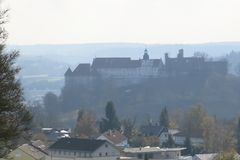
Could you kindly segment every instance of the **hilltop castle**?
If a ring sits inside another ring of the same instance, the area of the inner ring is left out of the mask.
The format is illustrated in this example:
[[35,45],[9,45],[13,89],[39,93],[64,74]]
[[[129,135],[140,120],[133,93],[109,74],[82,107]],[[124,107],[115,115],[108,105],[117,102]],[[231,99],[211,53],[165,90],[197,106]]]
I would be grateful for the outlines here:
[[180,49],[178,54],[176,58],[170,58],[166,52],[165,57],[165,63],[163,63],[162,59],[150,59],[147,49],[145,48],[143,58],[138,60],[133,60],[129,57],[113,58],[95,58],[92,63],[82,63],[77,66],[73,72],[69,67],[65,74],[65,86],[85,85],[89,85],[95,83],[93,82],[100,79],[103,80],[113,80],[116,84],[121,86],[131,84],[136,84],[148,79],[155,78],[159,78],[184,75],[189,76],[200,75],[204,76],[205,75],[214,74],[214,73],[223,75],[227,74],[227,61],[206,61],[204,57],[184,57],[184,50]]

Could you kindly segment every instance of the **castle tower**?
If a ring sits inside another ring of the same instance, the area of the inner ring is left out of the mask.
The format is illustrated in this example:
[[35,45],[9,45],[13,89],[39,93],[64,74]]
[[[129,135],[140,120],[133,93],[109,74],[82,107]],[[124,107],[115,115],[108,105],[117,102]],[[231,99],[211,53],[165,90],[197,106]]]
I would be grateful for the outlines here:
[[149,60],[148,50],[146,48],[144,51],[143,60]]

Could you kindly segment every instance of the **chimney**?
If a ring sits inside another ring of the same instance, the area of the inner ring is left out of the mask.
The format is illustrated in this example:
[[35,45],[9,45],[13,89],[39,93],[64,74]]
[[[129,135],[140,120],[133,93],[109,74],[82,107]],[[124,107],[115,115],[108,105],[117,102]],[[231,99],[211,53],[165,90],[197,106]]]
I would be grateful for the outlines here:
[[168,53],[165,53],[165,59],[166,61],[169,57],[168,58]]
[[184,50],[183,49],[179,49],[178,56],[178,58],[183,58],[184,54]]

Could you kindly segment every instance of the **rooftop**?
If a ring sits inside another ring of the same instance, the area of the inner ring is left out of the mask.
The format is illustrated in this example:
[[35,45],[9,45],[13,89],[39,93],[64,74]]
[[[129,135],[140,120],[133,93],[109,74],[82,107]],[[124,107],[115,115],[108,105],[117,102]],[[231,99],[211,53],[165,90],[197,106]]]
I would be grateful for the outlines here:
[[87,139],[69,138],[63,138],[61,139],[60,139],[48,148],[53,150],[55,149],[70,150],[81,151],[92,152],[99,148],[101,146],[108,141],[103,140]]
[[123,134],[116,130],[112,130],[108,131],[102,134],[102,135],[112,142],[112,143],[117,144],[121,143],[122,142],[127,139]]
[[145,153],[160,152],[166,152],[177,151],[181,151],[186,149],[184,148],[168,148],[152,147],[147,147],[149,146],[145,147],[131,148],[126,148],[125,147],[124,152],[129,153]]

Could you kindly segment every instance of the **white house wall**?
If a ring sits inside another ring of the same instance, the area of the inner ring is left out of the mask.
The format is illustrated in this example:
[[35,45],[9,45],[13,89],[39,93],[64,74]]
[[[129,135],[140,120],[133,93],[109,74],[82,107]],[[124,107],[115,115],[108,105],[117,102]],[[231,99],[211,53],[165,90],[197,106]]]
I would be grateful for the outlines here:
[[[72,151],[66,150],[61,150],[61,152],[59,155],[59,150],[53,150],[49,151],[49,155],[50,154],[48,158],[50,160],[115,160],[120,157],[120,152],[114,147],[110,144],[108,143],[106,143],[100,147],[95,151],[91,153],[89,152]],[[106,154],[107,152],[107,156]]]
[[93,152],[92,157],[100,157],[100,153],[102,156],[103,157],[107,158],[108,156],[113,157],[120,157],[120,151],[116,148],[111,145],[112,144],[106,143],[100,147],[95,151]]

